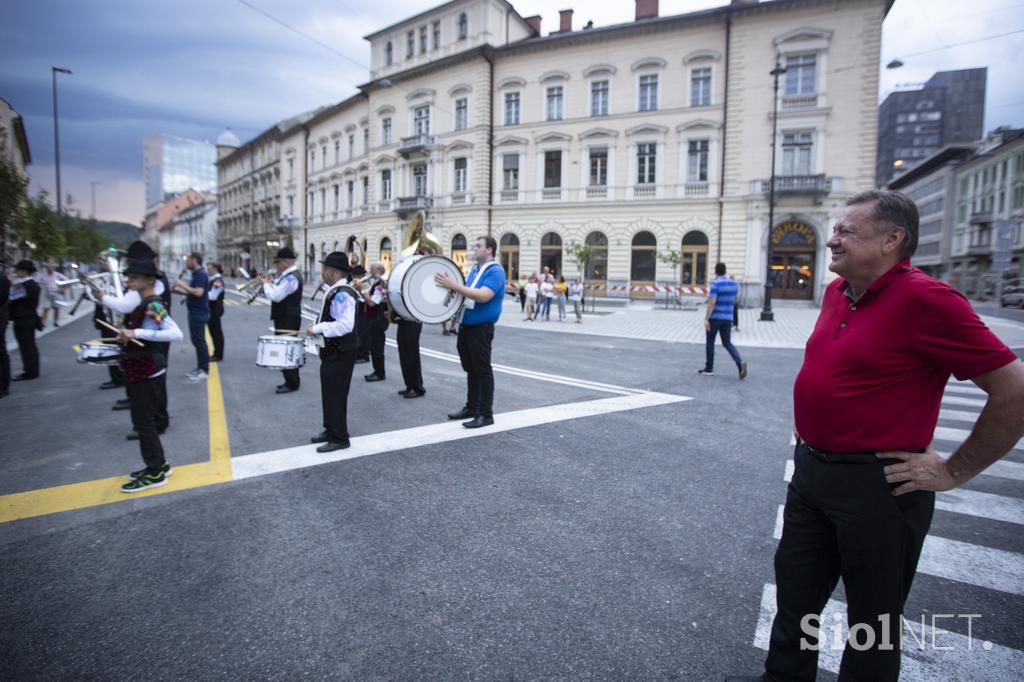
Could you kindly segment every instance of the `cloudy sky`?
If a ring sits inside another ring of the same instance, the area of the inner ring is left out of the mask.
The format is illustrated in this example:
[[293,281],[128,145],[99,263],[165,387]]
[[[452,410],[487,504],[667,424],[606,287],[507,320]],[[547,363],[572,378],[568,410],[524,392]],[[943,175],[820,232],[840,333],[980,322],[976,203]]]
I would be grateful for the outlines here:
[[[59,100],[63,187],[84,215],[90,213],[90,182],[97,182],[97,217],[138,223],[143,216],[142,138],[158,132],[211,140],[230,125],[244,141],[282,118],[348,97],[368,76],[369,49],[361,36],[441,3],[389,0],[368,3],[348,0],[244,0],[332,48],[296,34],[237,0],[8,0],[0,33],[0,94],[25,118],[33,161],[31,168],[32,190],[54,188],[51,65],[70,68],[75,74],[60,77]],[[898,56],[907,64],[899,70],[883,70],[880,99],[895,87],[924,81],[937,70],[989,66],[985,129],[1004,124],[1024,126],[1024,33],[978,40],[1024,29],[1024,0],[898,0],[885,23],[882,64]],[[558,7],[574,7],[576,29],[591,19],[598,27],[633,20],[634,4],[631,0],[571,0],[557,5],[543,0],[522,0],[512,3],[523,16],[542,14],[545,33],[558,25]],[[727,4],[726,0],[661,0],[662,16]]]

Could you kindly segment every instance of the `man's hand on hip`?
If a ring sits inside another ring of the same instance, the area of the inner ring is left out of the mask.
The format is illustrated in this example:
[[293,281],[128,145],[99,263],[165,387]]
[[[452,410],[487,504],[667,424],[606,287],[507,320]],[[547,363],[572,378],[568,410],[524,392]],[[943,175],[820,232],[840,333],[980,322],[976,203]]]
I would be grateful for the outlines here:
[[895,496],[919,490],[932,491],[945,491],[954,488],[958,483],[950,471],[945,460],[929,447],[925,453],[892,452],[880,452],[875,455],[880,459],[898,459],[902,462],[883,467],[887,483],[904,483],[892,491]]

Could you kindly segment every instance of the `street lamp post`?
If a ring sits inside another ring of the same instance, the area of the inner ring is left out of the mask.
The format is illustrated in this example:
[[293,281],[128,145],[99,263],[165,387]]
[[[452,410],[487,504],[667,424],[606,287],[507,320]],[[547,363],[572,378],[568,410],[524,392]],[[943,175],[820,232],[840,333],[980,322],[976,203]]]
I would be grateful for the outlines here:
[[57,203],[57,210],[59,214],[62,210],[62,196],[60,167],[58,118],[57,95],[57,73],[61,73],[70,75],[73,73],[68,69],[52,66],[52,93],[53,105],[55,157],[55,172]]
[[771,143],[772,147],[771,160],[771,170],[769,184],[769,198],[768,231],[766,251],[766,280],[763,306],[760,317],[760,321],[774,321],[774,316],[771,305],[772,301],[773,275],[772,262],[773,258],[772,249],[772,232],[774,224],[775,191],[776,179],[776,153],[779,76],[785,73],[786,69],[777,62],[770,74],[773,78],[773,110]]

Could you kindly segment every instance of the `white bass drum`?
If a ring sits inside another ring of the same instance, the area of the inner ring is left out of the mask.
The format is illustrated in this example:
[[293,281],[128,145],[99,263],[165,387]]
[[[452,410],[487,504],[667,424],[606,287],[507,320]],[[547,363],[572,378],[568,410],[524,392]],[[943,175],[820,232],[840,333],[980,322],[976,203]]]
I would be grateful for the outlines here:
[[435,324],[447,321],[456,315],[463,303],[464,296],[437,285],[434,279],[435,275],[443,272],[450,274],[459,284],[466,284],[462,272],[455,262],[442,256],[432,255],[415,255],[403,259],[392,269],[387,285],[389,304],[397,315],[407,320],[414,320],[427,324]]

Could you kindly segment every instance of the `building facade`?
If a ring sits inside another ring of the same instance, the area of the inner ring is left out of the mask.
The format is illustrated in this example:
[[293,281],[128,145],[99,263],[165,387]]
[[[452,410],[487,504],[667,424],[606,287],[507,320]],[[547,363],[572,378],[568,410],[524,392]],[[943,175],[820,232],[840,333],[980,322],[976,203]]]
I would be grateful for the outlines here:
[[[409,218],[417,209],[427,210],[428,226],[456,261],[465,261],[467,245],[479,234],[493,234],[509,278],[520,279],[546,265],[571,277],[580,272],[573,246],[590,245],[593,256],[584,275],[599,295],[645,297],[651,284],[703,287],[716,260],[727,262],[749,304],[761,301],[768,241],[772,240],[775,297],[819,301],[827,279],[825,243],[831,226],[852,193],[874,186],[877,84],[882,21],[890,3],[880,0],[779,0],[769,3],[737,1],[723,8],[660,18],[657,1],[637,1],[635,21],[611,27],[573,30],[571,10],[563,12],[558,30],[542,36],[539,17],[522,18],[501,0],[463,0],[446,4],[370,35],[373,78],[358,94],[280,133],[282,191],[279,223],[288,225],[309,269],[321,254],[359,242],[370,258],[390,262],[401,249]],[[779,84],[775,225],[767,225],[772,149],[772,64],[777,60],[788,69]]]
[[160,134],[145,138],[143,142],[144,176],[147,209],[161,202],[172,198],[190,188],[202,192],[212,192],[217,190],[216,159],[216,149],[211,143],[170,135]]
[[172,238],[174,221],[180,213],[188,209],[214,200],[214,195],[210,193],[200,193],[193,189],[189,188],[172,198],[149,207],[143,222],[143,230],[141,238],[154,248],[161,258],[162,267],[167,270],[172,270],[181,254],[177,252],[172,243]]
[[887,96],[880,107],[876,179],[877,186],[884,186],[894,178],[910,170],[945,146],[976,141],[982,137],[987,77],[987,68],[936,72],[920,89],[896,91]]
[[203,195],[203,201],[189,206],[180,211],[160,232],[160,253],[164,263],[183,262],[188,253],[197,252],[203,255],[205,263],[218,261],[217,242],[217,200],[212,194]]

